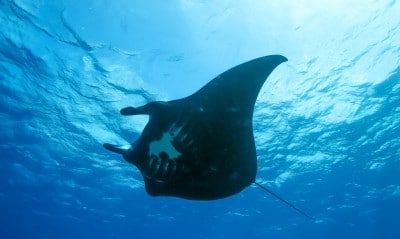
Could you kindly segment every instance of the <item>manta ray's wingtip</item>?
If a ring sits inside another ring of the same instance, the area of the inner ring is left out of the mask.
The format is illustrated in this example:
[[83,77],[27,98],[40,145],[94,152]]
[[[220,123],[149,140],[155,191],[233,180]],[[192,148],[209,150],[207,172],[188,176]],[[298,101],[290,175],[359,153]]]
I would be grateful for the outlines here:
[[288,61],[288,60],[285,56],[278,54],[277,55],[273,55],[265,56],[265,58],[271,58],[280,63],[282,63]]
[[130,145],[128,145],[120,146],[107,143],[105,143],[104,142],[103,147],[106,149],[112,152],[124,155],[130,148]]

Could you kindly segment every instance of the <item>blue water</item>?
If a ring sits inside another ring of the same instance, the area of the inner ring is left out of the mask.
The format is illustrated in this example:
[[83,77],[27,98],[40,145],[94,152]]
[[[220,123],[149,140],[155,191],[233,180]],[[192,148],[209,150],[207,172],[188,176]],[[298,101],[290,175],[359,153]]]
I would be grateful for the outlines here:
[[[400,238],[400,82],[400,1],[337,1],[194,1],[187,0],[155,1],[100,1],[0,0],[0,238],[357,238]],[[151,197],[146,194],[140,172],[120,157],[101,148],[104,142],[122,143],[131,142],[137,138],[147,121],[147,117],[121,117],[118,113],[120,108],[131,105],[138,106],[150,101],[176,99],[189,95],[220,73],[231,67],[251,59],[269,54],[282,54],[290,60],[279,66],[266,81],[257,101],[253,121],[259,167],[257,180],[314,217],[311,221],[281,203],[254,185],[227,199],[203,202],[164,197]]]

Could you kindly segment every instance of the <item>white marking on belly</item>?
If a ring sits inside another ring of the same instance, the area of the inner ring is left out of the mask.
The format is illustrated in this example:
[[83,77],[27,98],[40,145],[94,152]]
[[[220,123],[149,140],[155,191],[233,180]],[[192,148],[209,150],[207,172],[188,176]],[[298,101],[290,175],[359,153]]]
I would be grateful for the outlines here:
[[163,152],[167,153],[170,159],[174,159],[178,158],[181,154],[180,152],[175,149],[172,143],[173,139],[174,138],[170,135],[168,131],[162,135],[162,136],[160,140],[156,141],[152,141],[149,146],[149,151],[150,149],[149,155],[155,154],[158,157],[161,152]]

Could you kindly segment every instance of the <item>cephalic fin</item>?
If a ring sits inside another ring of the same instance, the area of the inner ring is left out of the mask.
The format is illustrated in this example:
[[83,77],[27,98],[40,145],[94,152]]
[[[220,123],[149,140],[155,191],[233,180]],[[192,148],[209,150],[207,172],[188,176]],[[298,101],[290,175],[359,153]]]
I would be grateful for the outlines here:
[[121,115],[129,116],[130,115],[137,115],[142,113],[136,108],[134,107],[125,107],[127,108],[122,108],[120,111]]
[[167,103],[165,102],[160,101],[156,101],[154,102],[150,102],[145,105],[138,107],[131,107],[131,106],[123,108],[120,111],[121,115],[127,116],[138,115],[152,115],[163,110],[167,105]]

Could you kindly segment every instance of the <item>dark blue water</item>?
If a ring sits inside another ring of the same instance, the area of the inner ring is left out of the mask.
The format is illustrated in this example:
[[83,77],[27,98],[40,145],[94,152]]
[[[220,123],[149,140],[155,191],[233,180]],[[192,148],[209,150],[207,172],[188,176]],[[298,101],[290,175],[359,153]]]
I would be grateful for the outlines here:
[[[263,1],[139,1],[43,1],[1,0],[0,8],[0,238],[400,238],[400,115],[400,3],[396,1],[290,1],[271,3]],[[239,63],[268,54],[281,54],[290,59],[274,71],[260,93],[254,114],[254,130],[259,163],[258,181],[313,216],[315,220],[310,221],[254,186],[230,198],[215,201],[203,202],[163,197],[152,198],[146,194],[140,173],[120,157],[102,149],[103,142],[125,143],[135,141],[148,119],[144,117],[120,117],[118,110],[128,105],[137,106],[150,101],[175,99],[191,94],[218,74]]]

